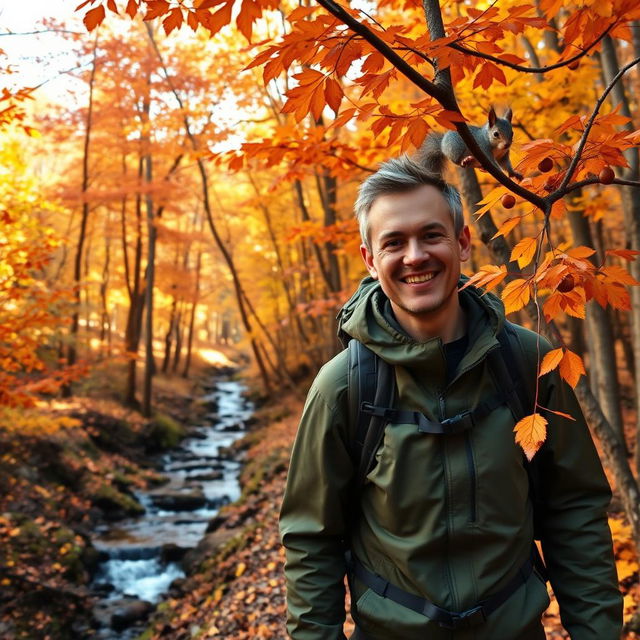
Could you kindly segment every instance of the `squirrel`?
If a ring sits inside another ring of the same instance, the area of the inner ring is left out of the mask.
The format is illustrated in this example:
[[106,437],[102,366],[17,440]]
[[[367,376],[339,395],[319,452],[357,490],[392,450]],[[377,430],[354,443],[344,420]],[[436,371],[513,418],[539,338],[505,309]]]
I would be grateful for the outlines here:
[[[502,118],[497,117],[495,110],[492,106],[488,113],[487,123],[483,127],[469,126],[472,135],[479,146],[489,158],[493,158],[495,164],[507,172],[509,176],[521,180],[523,176],[514,170],[510,161],[509,152],[513,137],[512,118],[512,109],[508,109]],[[479,163],[469,150],[458,132],[449,130],[445,133],[431,133],[425,139],[416,155],[416,160],[432,172],[442,175],[444,167],[445,157],[454,163],[462,167],[480,167]]]

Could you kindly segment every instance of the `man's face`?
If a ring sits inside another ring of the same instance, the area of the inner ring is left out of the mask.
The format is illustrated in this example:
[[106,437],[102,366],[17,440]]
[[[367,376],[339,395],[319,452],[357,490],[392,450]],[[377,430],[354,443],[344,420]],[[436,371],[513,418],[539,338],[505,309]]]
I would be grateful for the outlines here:
[[447,203],[439,189],[430,185],[425,185],[408,192],[392,193],[378,197],[368,213],[370,250],[363,244],[361,248],[361,253],[370,274],[380,281],[382,289],[389,299],[397,319],[403,326],[406,319],[411,323],[430,324],[435,317],[439,317],[458,305],[457,285],[460,274],[460,262],[467,260],[470,254],[470,230],[465,226],[460,234],[456,236],[452,217]]

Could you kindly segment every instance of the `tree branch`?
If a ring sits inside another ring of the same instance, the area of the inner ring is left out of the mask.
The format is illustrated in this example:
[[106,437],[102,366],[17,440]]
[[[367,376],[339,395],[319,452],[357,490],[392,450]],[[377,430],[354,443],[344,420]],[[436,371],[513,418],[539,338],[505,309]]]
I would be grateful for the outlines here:
[[[447,110],[460,114],[461,120],[455,123],[458,132],[470,151],[479,162],[482,167],[500,183],[514,193],[546,212],[550,207],[550,202],[516,183],[500,170],[492,158],[489,158],[479,146],[465,122],[458,105],[452,88],[448,69],[436,71],[436,82],[431,82],[410,65],[380,38],[365,25],[357,20],[333,0],[317,0],[320,5],[368,42],[378,51],[400,72],[428,95],[434,98]],[[425,11],[428,15],[439,16],[440,26],[442,23],[439,5],[435,0],[424,0]],[[431,38],[444,37],[444,30],[441,36],[436,30],[431,33]],[[432,21],[428,20],[431,29]]]
[[552,65],[537,67],[529,67],[505,61],[495,56],[477,51],[455,43],[447,45],[452,49],[471,56],[491,61],[495,63],[521,72],[530,73],[544,73],[568,65],[584,56],[608,34],[615,24],[611,24],[590,44],[578,54],[572,57]]
[[567,186],[573,174],[580,159],[590,133],[600,109],[606,98],[616,84],[628,70],[640,62],[640,57],[633,60],[622,68],[611,81],[598,100],[580,140],[576,153],[571,162],[568,168],[564,178],[557,191],[549,195],[547,199],[552,203],[556,201],[565,195]]

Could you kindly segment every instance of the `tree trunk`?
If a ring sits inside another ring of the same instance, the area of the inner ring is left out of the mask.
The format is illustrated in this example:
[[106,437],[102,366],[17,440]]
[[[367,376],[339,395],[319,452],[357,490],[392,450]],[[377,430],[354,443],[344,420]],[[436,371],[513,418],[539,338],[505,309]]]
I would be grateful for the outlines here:
[[[143,388],[142,414],[146,417],[151,417],[152,411],[152,380],[155,370],[153,350],[153,295],[155,271],[155,253],[157,232],[155,222],[155,213],[151,189],[153,178],[153,173],[150,128],[150,98],[148,93],[144,100],[143,111],[143,123],[145,154],[145,179],[147,190],[145,200],[146,204],[148,245],[145,291],[146,318],[145,323],[145,364]],[[150,89],[151,79],[149,74],[147,78],[147,85]]]
[[[89,183],[89,152],[92,129],[93,105],[93,96],[96,71],[97,45],[98,41],[97,34],[94,43],[92,64],[89,82],[89,99],[85,129],[83,148],[81,194],[82,192],[82,210],[80,228],[74,263],[74,294],[75,302],[71,325],[71,332],[67,358],[68,365],[74,365],[77,361],[77,355],[80,309],[80,292],[83,249],[85,240],[87,224],[90,209],[87,194]],[[67,383],[62,390],[63,397],[71,396],[71,387]]]

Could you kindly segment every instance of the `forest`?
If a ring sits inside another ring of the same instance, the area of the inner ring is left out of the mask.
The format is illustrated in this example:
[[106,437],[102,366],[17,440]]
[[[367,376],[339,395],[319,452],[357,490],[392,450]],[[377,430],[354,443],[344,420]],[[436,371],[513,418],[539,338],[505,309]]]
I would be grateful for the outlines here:
[[[472,239],[471,259],[462,269],[472,284],[501,297],[509,319],[545,335],[554,347],[539,363],[540,378],[557,370],[578,398],[613,492],[609,518],[624,609],[625,639],[640,636],[640,150],[640,7],[635,0],[387,0],[286,2],[257,0],[64,0],[72,9],[67,19],[41,8],[39,18],[24,32],[0,23],[0,314],[0,637],[60,640],[80,638],[213,639],[286,638],[283,563],[277,523],[289,456],[306,393],[320,367],[343,348],[336,334],[336,315],[366,274],[353,207],[360,183],[386,159],[416,152],[432,132],[458,131],[478,166],[447,165],[446,178],[459,187]],[[488,157],[469,127],[485,125],[492,109],[501,118],[512,110],[511,172]],[[548,413],[537,403],[515,427],[514,438],[530,460],[546,439]],[[65,55],[57,92],[28,82],[28,69],[48,61],[43,37],[54,38]],[[553,599],[543,619],[548,639],[568,637]],[[153,519],[188,526],[179,534],[148,528]]]

